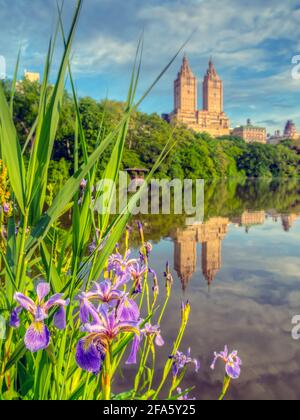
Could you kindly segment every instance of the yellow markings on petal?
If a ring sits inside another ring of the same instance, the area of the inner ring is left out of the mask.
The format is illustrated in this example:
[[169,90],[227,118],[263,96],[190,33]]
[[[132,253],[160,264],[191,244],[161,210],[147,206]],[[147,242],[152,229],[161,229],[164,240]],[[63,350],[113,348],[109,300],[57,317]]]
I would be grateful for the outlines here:
[[34,330],[40,334],[43,333],[44,329],[44,324],[41,322],[33,322],[32,327],[33,325]]
[[83,348],[84,352],[88,352],[87,351],[89,348],[91,343],[90,340],[86,339],[83,344]]

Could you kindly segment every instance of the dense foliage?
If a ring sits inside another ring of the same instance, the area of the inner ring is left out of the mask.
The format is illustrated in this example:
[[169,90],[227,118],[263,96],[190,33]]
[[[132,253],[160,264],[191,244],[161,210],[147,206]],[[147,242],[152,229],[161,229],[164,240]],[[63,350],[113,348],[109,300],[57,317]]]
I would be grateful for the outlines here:
[[[138,167],[150,169],[170,137],[176,139],[177,144],[172,153],[161,166],[157,174],[158,177],[204,179],[259,177],[267,178],[276,177],[296,177],[300,174],[298,167],[300,146],[296,142],[288,141],[278,145],[246,144],[243,140],[230,136],[215,139],[206,133],[200,134],[195,133],[183,126],[173,127],[163,120],[156,114],[149,115],[141,112],[133,112],[122,162],[123,168]],[[74,132],[75,110],[73,99],[65,91],[62,110],[62,116],[57,133],[51,168],[53,172],[51,178],[60,185],[68,177],[68,172],[72,170],[74,143]],[[89,152],[94,149],[98,131],[103,121],[103,132],[108,132],[115,127],[120,120],[124,107],[123,103],[106,100],[100,102],[88,97],[79,99],[79,107],[82,118],[82,123],[86,138]],[[38,109],[39,93],[40,87],[38,83],[32,83],[25,80],[15,94],[14,117],[20,140],[24,143],[35,120]],[[110,154],[108,149],[99,166],[99,171],[103,170]],[[5,86],[8,97],[10,89],[8,81]]]

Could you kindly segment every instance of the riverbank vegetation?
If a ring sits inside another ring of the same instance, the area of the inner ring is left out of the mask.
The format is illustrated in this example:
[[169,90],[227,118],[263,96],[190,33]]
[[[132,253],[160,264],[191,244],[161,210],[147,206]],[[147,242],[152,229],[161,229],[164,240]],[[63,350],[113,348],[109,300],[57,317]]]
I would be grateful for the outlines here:
[[[157,114],[148,115],[135,109],[132,113],[120,168],[146,168],[150,170],[171,136],[176,144],[172,152],[161,165],[156,172],[156,176],[160,178],[185,178],[210,180],[224,178],[244,179],[248,177],[263,178],[297,178],[300,174],[299,164],[300,144],[293,141],[286,141],[278,145],[247,144],[241,139],[229,136],[216,139],[205,133],[199,134],[195,133],[183,126],[174,127],[166,122]],[[74,122],[76,118],[76,110],[73,98],[68,92],[63,91],[61,117],[57,130],[50,164],[49,183],[55,184],[56,191],[74,170],[74,149],[75,137]],[[117,126],[127,104],[108,100],[98,102],[94,99],[85,97],[78,99],[78,106],[82,121],[82,128],[86,141],[88,154],[94,149],[101,120],[103,122],[102,131],[108,133]],[[41,87],[38,82],[33,83],[24,79],[20,88],[16,90],[14,102],[14,121],[22,147],[25,143],[31,128],[37,116]],[[98,166],[99,173],[103,172],[110,156],[111,149],[108,148]],[[8,99],[11,91],[11,82],[6,82],[4,87]],[[79,154],[79,162],[83,162],[84,158],[82,150]]]

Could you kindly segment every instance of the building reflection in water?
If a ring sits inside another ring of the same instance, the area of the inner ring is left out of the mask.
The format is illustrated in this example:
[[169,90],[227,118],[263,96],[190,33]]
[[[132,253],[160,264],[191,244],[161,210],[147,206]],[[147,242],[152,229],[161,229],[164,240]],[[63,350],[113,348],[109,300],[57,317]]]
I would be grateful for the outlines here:
[[212,218],[208,221],[204,223],[190,226],[185,229],[177,229],[173,236],[174,244],[174,268],[182,282],[183,289],[185,289],[189,281],[196,270],[197,266],[197,243],[202,243],[202,272],[209,285],[211,284],[214,278],[220,269],[222,260],[221,256],[222,242],[228,232],[229,218],[218,218]]
[[233,224],[237,224],[238,226],[245,227],[246,232],[248,233],[251,227],[252,226],[259,225],[263,225],[265,222],[265,217],[266,219],[265,212],[263,211],[244,211],[241,216],[231,218],[230,220]]
[[283,229],[288,232],[299,215],[295,213],[289,214],[280,214],[270,209],[270,211],[245,211],[239,216],[230,218],[218,217],[211,218],[207,222],[186,227],[185,229],[179,228],[171,235],[174,242],[174,268],[178,275],[182,283],[183,290],[185,290],[191,278],[197,269],[197,244],[201,242],[201,259],[202,273],[208,284],[210,286],[222,266],[222,242],[228,232],[229,225],[232,224],[245,228],[247,234],[252,226],[264,225],[266,217],[270,217],[275,221],[281,220]]
[[299,217],[297,214],[293,213],[294,214],[287,214],[281,215],[281,219],[283,228],[286,232],[289,232],[292,227],[294,223],[297,219]]

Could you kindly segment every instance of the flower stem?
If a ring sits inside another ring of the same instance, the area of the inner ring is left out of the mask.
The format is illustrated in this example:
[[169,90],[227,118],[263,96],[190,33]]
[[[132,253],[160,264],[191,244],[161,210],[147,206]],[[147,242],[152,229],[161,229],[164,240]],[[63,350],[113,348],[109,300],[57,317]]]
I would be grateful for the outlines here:
[[[189,312],[186,312],[182,318],[182,320],[179,332],[177,337],[173,346],[172,355],[176,353],[180,345],[187,325],[189,317]],[[173,361],[170,358],[167,362],[163,372],[163,376],[159,385],[152,399],[156,400],[163,387],[170,372],[172,368]]]
[[220,401],[224,400],[225,397],[229,388],[231,382],[231,378],[227,375],[226,374],[224,381],[222,392],[218,399]]
[[110,400],[111,398],[111,349],[109,344],[105,357],[104,364],[104,370],[102,378],[102,391],[103,399],[106,400]]

